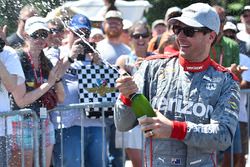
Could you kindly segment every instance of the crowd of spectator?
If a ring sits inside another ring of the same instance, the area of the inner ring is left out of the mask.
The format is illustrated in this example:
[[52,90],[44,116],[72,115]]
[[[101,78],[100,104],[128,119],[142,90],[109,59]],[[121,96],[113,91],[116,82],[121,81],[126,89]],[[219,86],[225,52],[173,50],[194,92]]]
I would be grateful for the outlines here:
[[[209,40],[211,47],[203,48],[204,50],[208,48],[208,59],[213,61],[219,71],[230,71],[241,89],[250,89],[250,84],[250,23],[250,6],[245,6],[242,10],[239,23],[234,17],[228,15],[223,7],[217,5],[207,7],[218,16],[218,24],[214,22],[211,29],[209,20],[204,21],[207,26],[197,28],[195,23],[191,22],[187,23],[182,20],[187,12],[188,8],[184,10],[176,6],[166,10],[165,19],[159,18],[150,25],[144,20],[139,20],[134,23],[123,18],[122,13],[112,4],[103,15],[103,21],[95,26],[85,15],[77,13],[67,17],[67,21],[57,17],[51,18],[42,17],[33,5],[26,5],[20,10],[16,32],[7,35],[6,26],[0,28],[0,112],[29,108],[38,114],[41,107],[52,109],[59,105],[67,105],[79,103],[79,83],[77,71],[87,65],[100,65],[104,59],[111,65],[119,66],[119,70],[132,76],[141,72],[140,67],[145,68],[145,76],[148,69],[144,64],[152,59],[178,57],[181,53],[180,48],[193,47],[183,38],[193,38],[195,33],[211,34]],[[80,109],[70,109],[62,112],[56,111],[50,112],[45,120],[45,131],[39,130],[39,137],[45,132],[45,148],[39,148],[46,150],[46,166],[58,167],[62,165],[68,167],[74,166],[79,167],[83,164],[90,167],[105,166],[120,167],[124,165],[122,147],[125,148],[126,158],[130,160],[134,167],[141,167],[145,163],[144,154],[148,155],[144,147],[148,142],[144,142],[144,137],[156,136],[156,131],[149,134],[143,123],[137,121],[123,133],[116,128],[119,118],[105,118],[105,125],[100,118],[91,119],[85,114],[82,121]],[[22,162],[21,154],[24,153],[25,166],[30,167],[34,165],[34,156],[33,133],[34,123],[31,115],[11,117],[7,119],[7,134],[5,130],[5,120],[0,117],[0,167],[13,166],[21,166]],[[243,93],[240,94],[240,101],[236,93],[227,100],[235,99],[239,100],[238,111],[230,111],[237,114],[237,125],[233,126],[235,121],[231,118],[225,121],[232,121],[230,132],[221,133],[231,133],[231,137],[224,140],[230,140],[230,147],[215,150],[219,166],[226,167],[232,165],[236,167],[245,167],[248,156],[248,126],[247,95]],[[119,106],[121,102],[126,103],[122,99],[115,104],[123,109],[114,112],[116,114],[125,109],[123,105]],[[85,42],[94,43],[94,50],[88,50]],[[145,81],[147,92],[152,89],[152,85],[147,85]],[[172,158],[173,163],[185,163]],[[202,7],[198,11],[207,8],[201,3],[197,3]],[[120,93],[129,88],[123,89],[118,86]],[[208,86],[213,90],[215,82]],[[202,121],[212,124],[214,120]],[[167,73],[175,69],[166,68]],[[125,81],[118,81],[118,85],[126,81]],[[103,137],[103,127],[105,131],[105,137]],[[84,150],[80,151],[82,143]],[[135,84],[128,79],[128,83]],[[100,151],[104,146],[104,153]],[[233,165],[231,160],[233,152]],[[227,104],[221,104],[221,108]],[[82,131],[84,138],[82,142]],[[158,91],[158,87],[153,92]],[[123,136],[124,141],[120,140]],[[134,80],[140,79],[135,77]],[[193,92],[189,92],[188,96]],[[218,138],[222,137],[214,135]]]

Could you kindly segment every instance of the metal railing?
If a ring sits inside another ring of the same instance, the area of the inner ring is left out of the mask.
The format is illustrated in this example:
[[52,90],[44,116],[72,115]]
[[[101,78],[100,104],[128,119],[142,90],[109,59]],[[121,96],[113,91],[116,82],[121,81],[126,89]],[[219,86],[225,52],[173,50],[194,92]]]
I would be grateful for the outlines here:
[[[0,118],[4,118],[5,120],[5,127],[7,127],[7,118],[11,116],[16,116],[18,115],[23,117],[24,116],[28,114],[30,114],[32,117],[34,121],[34,165],[35,167],[39,167],[39,136],[38,132],[39,126],[39,121],[41,121],[42,123],[42,131],[44,130],[45,126],[43,122],[44,121],[42,120],[47,118],[47,113],[52,112],[59,111],[61,114],[61,112],[73,109],[80,109],[81,113],[81,126],[83,123],[83,119],[85,116],[84,112],[84,108],[105,107],[112,107],[114,104],[114,102],[104,102],[100,103],[96,102],[98,103],[82,103],[66,105],[67,106],[60,105],[57,107],[51,110],[40,112],[40,117],[39,119],[35,112],[29,109],[25,109],[12,111],[0,112]],[[104,110],[102,113],[102,135],[103,139],[102,148],[102,158],[103,162],[105,162],[105,158],[106,158],[104,153],[106,145],[104,138],[106,137],[105,134],[105,121]],[[41,156],[42,154],[41,165],[42,167],[46,167],[46,153],[44,148],[46,148],[45,143],[45,133],[42,133],[41,147],[42,149]],[[81,167],[85,167],[84,160],[84,129],[82,125],[81,127]],[[250,89],[245,89],[240,92],[245,93],[248,95],[248,101],[247,105],[248,117],[249,119],[250,105]],[[21,151],[22,167],[24,167],[24,149],[25,148],[21,147]],[[126,158],[125,157],[124,144],[122,144],[123,148],[123,166],[125,163]],[[61,142],[62,140],[63,134],[62,129],[64,128],[60,128],[61,130]],[[63,154],[63,144],[61,144],[61,154]],[[63,157],[61,160],[61,166],[63,166]],[[5,128],[5,133],[7,136],[7,128]],[[231,162],[233,162],[233,155],[231,158]],[[60,127],[63,127],[61,122],[59,123],[61,123]],[[104,163],[103,163],[103,167],[105,167],[105,163]],[[250,128],[248,122],[248,129]],[[23,142],[22,140],[22,144],[23,146]]]
[[[7,123],[7,119],[13,116],[21,116],[22,118],[22,120],[25,115],[29,115],[33,118],[34,126],[33,132],[34,136],[34,144],[33,142],[34,148],[34,165],[35,167],[39,167],[39,144],[38,133],[39,125],[38,127],[39,118],[38,118],[36,113],[30,109],[20,109],[22,110],[18,110],[10,111],[0,112],[0,118],[3,118],[5,121],[4,127],[0,127],[3,128],[5,128],[5,136],[8,136],[7,128],[8,129]],[[21,166],[24,167],[25,167],[24,153],[24,149],[23,144],[24,146],[23,135],[23,125],[21,121],[21,125],[20,125],[22,130],[21,135]],[[7,159],[7,166],[9,166],[9,159]],[[12,147],[7,145],[6,146],[6,150],[8,149],[7,147]],[[11,133],[10,135],[17,135],[15,134]],[[7,154],[8,154],[7,150],[6,153]],[[17,137],[19,136],[15,136]],[[7,141],[7,138],[6,139]]]

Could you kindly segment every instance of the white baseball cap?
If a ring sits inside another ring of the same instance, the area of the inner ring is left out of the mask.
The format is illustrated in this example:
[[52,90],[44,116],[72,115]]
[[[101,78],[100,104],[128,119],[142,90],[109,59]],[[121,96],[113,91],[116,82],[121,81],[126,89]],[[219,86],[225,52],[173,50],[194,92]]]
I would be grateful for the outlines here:
[[96,35],[100,34],[100,35],[104,36],[103,31],[101,29],[97,28],[92,28],[91,31],[90,36],[91,38]]
[[29,18],[28,18],[25,23],[25,28],[24,28],[26,33],[29,35],[30,35],[35,32],[35,31],[43,29],[42,30],[50,31],[49,30],[47,26],[46,19],[42,17],[34,16]]
[[119,11],[115,10],[112,10],[108,11],[105,15],[105,19],[113,18],[117,18],[123,20],[122,13]]
[[173,15],[175,13],[181,14],[182,12],[181,8],[180,8],[176,6],[168,8],[168,10],[166,12],[165,17],[165,21],[169,20],[172,14]]
[[123,24],[123,30],[126,30],[132,27],[133,25],[132,21],[125,19],[124,18],[122,22]]
[[242,15],[245,11],[250,10],[250,5],[246,5],[248,6],[244,6],[243,11],[242,9],[241,13]]
[[167,22],[170,24],[175,24],[176,21],[179,21],[189,26],[194,27],[206,27],[216,32],[217,35],[219,33],[220,25],[220,20],[218,15],[214,8],[213,8],[209,5],[205,3],[194,3],[187,7],[182,10],[182,15],[179,17],[172,18]]
[[223,31],[228,30],[235,30],[233,31],[237,32],[237,28],[236,25],[231,22],[226,22],[223,28]]

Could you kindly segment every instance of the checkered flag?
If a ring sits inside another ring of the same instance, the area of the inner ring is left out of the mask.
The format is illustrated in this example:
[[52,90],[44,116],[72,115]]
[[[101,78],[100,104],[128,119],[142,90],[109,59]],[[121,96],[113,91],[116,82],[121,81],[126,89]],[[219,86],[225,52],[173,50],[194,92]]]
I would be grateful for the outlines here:
[[[99,65],[94,64],[90,65],[85,65],[80,68],[77,72],[79,84],[80,103],[104,102],[115,102],[118,96],[119,91],[115,89],[115,82],[118,77],[119,77],[119,73],[114,69],[106,65]],[[92,108],[85,108],[85,110],[87,117],[94,119],[102,117],[102,111],[104,111],[105,118],[106,117],[113,117],[113,107],[103,107],[101,108],[96,107]]]

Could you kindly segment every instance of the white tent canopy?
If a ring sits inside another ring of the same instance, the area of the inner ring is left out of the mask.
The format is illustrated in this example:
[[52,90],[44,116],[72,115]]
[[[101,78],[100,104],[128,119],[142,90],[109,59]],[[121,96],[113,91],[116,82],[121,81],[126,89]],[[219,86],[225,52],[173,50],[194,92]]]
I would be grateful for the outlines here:
[[[78,1],[69,1],[60,7],[61,9],[65,9],[63,8],[69,9],[75,13],[79,13],[87,16],[90,20],[95,21],[102,21],[103,19],[104,14],[106,10],[106,7],[103,1],[104,0],[80,0]],[[116,0],[115,5],[122,13],[124,19],[127,19],[133,22],[140,20],[143,16],[145,10],[146,12],[152,5],[147,1],[142,0],[138,1],[132,1]]]

